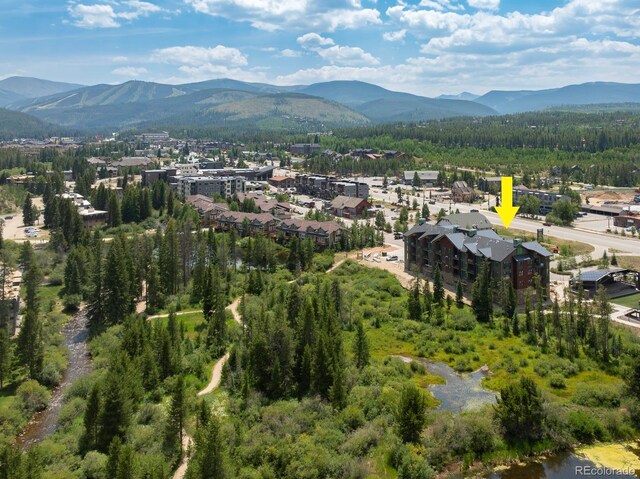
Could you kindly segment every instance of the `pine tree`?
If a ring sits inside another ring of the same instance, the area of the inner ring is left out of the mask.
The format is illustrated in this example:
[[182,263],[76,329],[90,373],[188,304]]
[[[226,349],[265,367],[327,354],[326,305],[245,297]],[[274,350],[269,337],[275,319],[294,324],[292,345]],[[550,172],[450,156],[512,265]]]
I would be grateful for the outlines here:
[[93,270],[91,276],[91,301],[88,307],[88,315],[91,327],[93,331],[105,325],[106,321],[105,298],[103,284],[103,264],[104,260],[102,255],[103,249],[103,243],[97,231],[94,238],[93,251],[94,255],[93,260]]
[[41,278],[40,271],[36,263],[30,242],[26,241],[23,246],[21,253],[21,258],[25,269],[24,280],[26,293],[25,298],[26,311],[18,338],[18,353],[22,363],[28,368],[30,378],[38,378],[43,368],[44,350],[44,343],[42,333],[42,325],[39,316],[39,309],[38,288]]
[[512,332],[514,336],[519,336],[520,334],[520,328],[518,315],[516,310],[514,313],[512,319]]
[[418,443],[420,435],[426,423],[426,402],[422,392],[412,383],[404,387],[401,393],[400,400],[396,412],[396,422],[400,438],[405,442],[411,442]]
[[175,295],[178,291],[178,287],[180,283],[179,252],[179,244],[177,232],[177,223],[172,217],[168,222],[160,249],[159,264],[161,276],[161,282],[163,286],[163,291],[166,296]]
[[128,266],[128,257],[126,246],[126,241],[124,236],[117,236],[111,243],[106,257],[104,278],[102,279],[104,291],[104,306],[105,318],[109,324],[117,324],[123,321],[127,314],[131,312],[133,308],[133,299],[131,284],[132,280]]
[[111,449],[110,446],[114,439],[124,439],[126,431],[130,422],[131,408],[130,401],[127,395],[131,391],[126,391],[123,385],[123,379],[115,371],[109,371],[107,375],[102,392],[102,406],[99,418],[98,434],[97,443],[98,449],[104,452]]
[[463,299],[464,295],[462,282],[459,279],[456,285],[456,306],[459,308],[463,308],[464,304]]
[[205,430],[200,440],[197,445],[193,466],[195,470],[195,474],[189,476],[199,479],[225,479],[228,477],[223,446],[224,440],[221,434],[219,420],[215,417],[211,417]]
[[108,212],[108,218],[107,223],[109,227],[119,227],[122,223],[122,213],[119,199],[115,191],[111,191],[109,195]]
[[97,447],[99,419],[100,413],[100,389],[97,382],[92,388],[88,397],[84,417],[84,433],[81,442],[83,451],[87,451],[95,449]]
[[34,208],[31,195],[30,193],[27,193],[23,206],[22,214],[23,218],[23,222],[24,226],[33,226],[36,219],[34,213]]
[[160,274],[157,261],[152,259],[147,270],[146,277],[146,309],[150,312],[154,312],[162,308],[164,304],[164,297],[162,290],[160,279]]
[[329,399],[329,394],[330,388],[333,383],[333,378],[330,355],[328,345],[328,339],[325,332],[320,332],[316,343],[315,348],[312,366],[312,385],[313,391],[321,396],[325,399]]
[[608,362],[610,358],[609,343],[609,327],[611,308],[605,288],[601,285],[598,289],[594,301],[596,305],[598,316],[598,328],[597,332],[598,340],[598,347],[601,358],[603,362]]
[[491,292],[490,279],[491,277],[489,264],[485,261],[482,265],[480,272],[474,284],[472,291],[472,308],[476,317],[479,322],[488,323],[491,319],[493,311],[493,301]]
[[440,306],[442,306],[444,301],[445,293],[442,276],[440,270],[439,266],[440,265],[436,264],[434,269],[433,292],[433,300]]
[[408,308],[409,318],[415,321],[420,321],[422,318],[422,308],[420,298],[420,285],[418,280],[416,279],[414,286],[408,297]]
[[0,390],[4,387],[5,380],[9,375],[11,371],[11,365],[13,354],[12,346],[6,323],[0,320]]
[[353,345],[354,359],[355,364],[358,369],[362,369],[369,364],[369,345],[365,330],[361,321],[357,321],[356,326],[356,333]]
[[173,452],[181,450],[183,435],[184,423],[186,414],[184,377],[178,374],[175,378],[175,382],[172,390],[169,409],[169,416],[167,425],[166,438],[168,449]]

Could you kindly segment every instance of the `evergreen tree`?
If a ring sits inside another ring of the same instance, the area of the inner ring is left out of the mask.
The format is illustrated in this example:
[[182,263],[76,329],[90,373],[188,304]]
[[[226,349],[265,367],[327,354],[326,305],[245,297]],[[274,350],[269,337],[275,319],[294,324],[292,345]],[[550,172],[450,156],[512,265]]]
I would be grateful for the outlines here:
[[321,396],[325,399],[329,399],[329,392],[333,382],[333,378],[330,355],[328,347],[328,339],[325,332],[320,332],[316,343],[315,348],[312,366],[312,387],[313,391]]
[[6,324],[2,321],[0,321],[0,390],[4,387],[5,380],[9,375],[11,371],[11,365],[13,354],[12,346]]
[[160,248],[159,263],[161,278],[161,283],[163,287],[163,291],[166,296],[175,295],[178,291],[178,287],[180,283],[180,274],[179,259],[180,255],[176,221],[172,217],[168,222],[162,241]]
[[472,308],[478,321],[486,323],[491,320],[493,309],[493,301],[491,291],[490,279],[491,277],[489,264],[486,261],[482,264],[480,272],[473,286],[472,293]]
[[399,403],[396,412],[396,422],[400,438],[405,442],[411,442],[416,443],[419,441],[420,435],[426,423],[426,402],[422,393],[413,383],[409,383],[402,390]]
[[34,214],[34,206],[32,200],[31,194],[27,192],[23,206],[22,213],[24,226],[33,226],[35,222],[36,218]]
[[512,318],[515,313],[517,309],[517,296],[516,291],[511,281],[509,281],[507,287],[507,295],[504,307],[504,315],[508,318]]
[[420,287],[419,280],[416,279],[414,286],[412,290],[409,294],[408,301],[408,308],[409,318],[415,321],[420,321],[422,318],[422,308],[420,298]]
[[97,382],[92,388],[88,397],[84,417],[84,433],[81,440],[81,447],[84,452],[91,450],[96,449],[97,445],[99,429],[100,403],[100,389]]
[[440,265],[436,264],[434,270],[433,293],[433,300],[438,304],[436,305],[442,306],[444,301],[445,296],[445,292],[444,288],[443,281],[439,266]]
[[456,286],[456,305],[459,309],[464,307],[464,303],[463,301],[464,295],[462,282],[458,279]]
[[108,216],[107,223],[109,227],[119,227],[122,223],[122,213],[119,199],[115,191],[110,191],[109,197],[108,210]]
[[544,413],[543,400],[539,389],[531,378],[521,377],[520,381],[507,386],[501,390],[497,404],[494,408],[496,416],[504,429],[507,440],[511,442],[533,440],[539,439],[543,429]]
[[598,344],[597,348],[600,356],[603,362],[608,362],[610,358],[609,337],[609,326],[611,310],[611,306],[604,286],[600,285],[598,288],[594,302],[595,302],[598,316],[598,331],[597,329]]
[[514,336],[519,336],[520,334],[520,328],[518,315],[516,310],[514,313],[512,317],[512,332]]
[[369,345],[365,330],[361,321],[356,321],[356,333],[353,345],[354,361],[355,364],[358,369],[362,369],[369,364]]
[[152,259],[147,270],[146,279],[146,309],[150,312],[154,312],[162,308],[164,304],[164,297],[162,290],[160,279],[160,274],[157,261]]
[[102,406],[98,422],[99,420],[97,443],[98,449],[104,452],[110,451],[113,439],[124,439],[130,421],[131,409],[130,401],[127,395],[131,391],[126,391],[123,383],[123,379],[115,371],[109,371],[102,389]]
[[128,266],[128,255],[124,236],[117,236],[111,243],[105,261],[105,271],[104,278],[102,279],[104,291],[104,311],[106,320],[110,324],[117,324],[123,321],[126,316],[133,310],[133,297],[131,293],[131,283],[132,279]]
[[180,375],[176,375],[171,395],[169,410],[169,415],[166,434],[166,441],[168,446],[168,450],[172,452],[181,450],[183,437],[184,423],[186,414],[184,376]]
[[93,331],[100,327],[105,325],[107,321],[105,305],[105,297],[103,285],[104,274],[103,273],[103,243],[98,231],[94,236],[93,251],[94,255],[93,260],[93,269],[91,277],[91,301],[88,307],[88,315],[91,327]]
[[224,450],[223,448],[224,440],[221,434],[219,420],[215,417],[210,417],[206,428],[198,439],[194,460],[189,469],[190,474],[192,467],[196,472],[188,476],[200,479],[225,479],[228,477]]

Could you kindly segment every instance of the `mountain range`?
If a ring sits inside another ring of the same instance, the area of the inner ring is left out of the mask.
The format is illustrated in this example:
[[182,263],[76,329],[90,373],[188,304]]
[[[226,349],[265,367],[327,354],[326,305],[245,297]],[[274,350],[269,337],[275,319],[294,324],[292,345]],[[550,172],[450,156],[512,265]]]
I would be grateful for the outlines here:
[[[209,127],[234,127],[261,130],[305,131],[396,122],[413,122],[464,116],[476,117],[591,104],[640,103],[640,84],[588,83],[538,91],[492,91],[480,96],[465,92],[458,95],[443,95],[433,98],[392,91],[369,83],[357,81],[331,81],[308,85],[280,86],[227,79],[215,79],[202,82],[173,85],[152,82],[130,81],[115,85],[103,84],[88,86],[21,77],[12,77],[0,81],[0,106],[12,111],[30,115],[53,127],[105,132],[126,129]],[[11,114],[7,111],[2,114],[5,119]],[[19,123],[25,124],[25,117],[20,117]]]

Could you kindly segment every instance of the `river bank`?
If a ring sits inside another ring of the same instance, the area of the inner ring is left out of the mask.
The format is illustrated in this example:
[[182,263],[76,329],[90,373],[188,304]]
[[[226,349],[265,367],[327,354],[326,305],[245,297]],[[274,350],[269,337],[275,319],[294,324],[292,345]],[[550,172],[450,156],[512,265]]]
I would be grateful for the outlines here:
[[80,310],[64,325],[61,331],[64,343],[68,350],[68,366],[61,382],[53,392],[47,408],[34,414],[21,433],[16,437],[16,445],[24,450],[48,437],[57,429],[57,419],[63,404],[64,394],[67,387],[77,379],[91,371],[91,359],[87,349],[88,335],[88,319],[85,310]]

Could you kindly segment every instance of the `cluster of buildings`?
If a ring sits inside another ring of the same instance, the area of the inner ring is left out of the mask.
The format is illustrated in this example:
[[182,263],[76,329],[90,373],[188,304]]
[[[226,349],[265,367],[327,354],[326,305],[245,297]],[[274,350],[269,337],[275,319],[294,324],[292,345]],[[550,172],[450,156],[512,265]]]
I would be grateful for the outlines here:
[[369,185],[363,182],[344,179],[340,179],[334,176],[310,175],[303,174],[295,176],[294,185],[298,193],[309,195],[323,199],[330,200],[338,196],[345,196],[365,199],[369,197]]
[[76,207],[79,214],[83,221],[84,226],[89,229],[106,223],[108,216],[108,212],[106,211],[95,209],[88,200],[78,193],[73,192],[69,193],[64,193],[57,195],[59,198],[71,200],[72,204]]
[[406,271],[425,276],[432,277],[437,264],[445,282],[453,287],[460,281],[466,291],[470,291],[485,261],[489,264],[491,274],[497,285],[504,281],[510,282],[518,293],[536,285],[536,277],[547,297],[549,288],[549,265],[552,254],[536,241],[523,242],[519,239],[505,239],[492,230],[489,221],[481,213],[464,213],[451,215],[442,219],[436,224],[418,223],[405,234],[404,257]]
[[249,187],[257,189],[262,187],[256,183],[270,180],[273,176],[274,166],[266,166],[259,168],[215,168],[221,165],[213,161],[204,160],[200,163],[179,164],[169,168],[142,170],[142,186],[148,186],[158,181],[165,181],[175,190],[177,195],[184,201],[187,197],[195,195],[213,196],[218,193],[225,198],[230,197],[237,193],[244,193]]
[[219,231],[229,231],[233,229],[242,235],[263,235],[274,238],[281,238],[286,241],[295,236],[302,240],[311,239],[319,250],[332,247],[340,243],[344,228],[334,221],[314,221],[294,219],[290,218],[290,210],[287,203],[281,203],[274,200],[261,199],[256,195],[247,194],[241,197],[243,200],[248,198],[252,199],[260,209],[261,213],[231,211],[226,203],[216,203],[210,198],[200,195],[188,197],[186,201],[198,211],[204,224],[209,225]]

